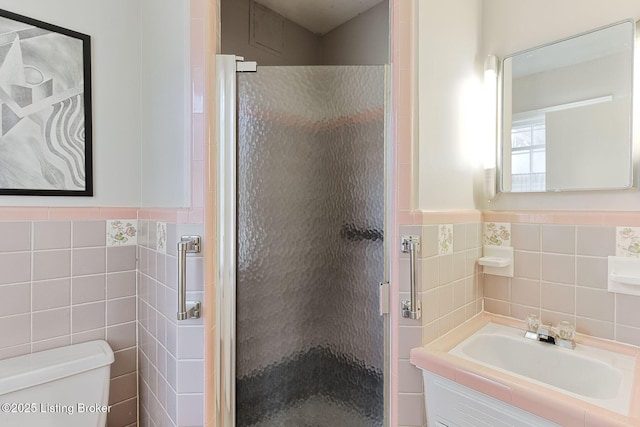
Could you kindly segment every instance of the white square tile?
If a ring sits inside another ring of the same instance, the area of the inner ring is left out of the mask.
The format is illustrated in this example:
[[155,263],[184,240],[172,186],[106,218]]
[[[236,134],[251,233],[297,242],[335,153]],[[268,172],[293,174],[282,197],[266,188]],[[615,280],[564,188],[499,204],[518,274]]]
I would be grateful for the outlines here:
[[194,360],[180,361],[179,359],[177,370],[177,391],[179,394],[184,393],[204,393],[204,360]]
[[191,394],[187,395],[178,395],[178,417],[177,424],[180,426],[196,426],[203,425],[204,415],[204,396],[201,394]]

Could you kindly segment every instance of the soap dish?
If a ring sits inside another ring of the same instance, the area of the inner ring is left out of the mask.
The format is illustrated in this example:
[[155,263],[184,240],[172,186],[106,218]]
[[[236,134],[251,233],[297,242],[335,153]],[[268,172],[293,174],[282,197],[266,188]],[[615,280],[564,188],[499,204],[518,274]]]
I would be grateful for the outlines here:
[[511,261],[509,258],[498,257],[492,256],[486,256],[478,259],[478,264],[482,266],[495,267],[506,267],[510,265]]
[[482,266],[484,274],[488,274],[509,277],[514,277],[514,254],[513,247],[508,247],[489,245],[483,245],[483,256],[478,259],[478,264]]

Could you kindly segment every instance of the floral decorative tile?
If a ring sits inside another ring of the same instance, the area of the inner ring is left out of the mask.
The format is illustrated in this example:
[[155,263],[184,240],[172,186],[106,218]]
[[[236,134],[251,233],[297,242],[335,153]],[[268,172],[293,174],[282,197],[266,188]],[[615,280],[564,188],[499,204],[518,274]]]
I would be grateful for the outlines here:
[[137,220],[106,220],[106,234],[107,246],[128,246],[137,244],[137,239],[138,229]]
[[438,255],[444,255],[453,253],[453,224],[443,224],[439,226],[439,234]]
[[488,222],[484,224],[484,245],[505,246],[511,246],[511,223],[504,223]]
[[156,247],[157,251],[161,253],[166,254],[166,245],[167,223],[165,222],[157,222],[156,231]]
[[640,227],[616,227],[616,256],[640,258]]

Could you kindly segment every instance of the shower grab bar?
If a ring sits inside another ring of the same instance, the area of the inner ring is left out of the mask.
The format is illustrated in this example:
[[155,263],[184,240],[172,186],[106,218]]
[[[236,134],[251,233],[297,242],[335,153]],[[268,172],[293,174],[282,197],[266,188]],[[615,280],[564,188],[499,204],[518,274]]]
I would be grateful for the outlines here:
[[[201,249],[201,240],[200,236],[181,236],[181,240],[177,243],[178,255],[178,305],[177,320],[184,320],[192,318],[196,319],[200,318],[201,306],[201,301],[186,301],[186,263],[187,253],[200,253]],[[187,310],[187,304],[192,306]]]
[[401,249],[402,253],[409,253],[410,273],[410,284],[411,300],[403,300],[401,305],[402,317],[417,320],[421,318],[421,303],[418,296],[416,277],[416,253],[420,247],[420,236],[410,235],[401,237]]

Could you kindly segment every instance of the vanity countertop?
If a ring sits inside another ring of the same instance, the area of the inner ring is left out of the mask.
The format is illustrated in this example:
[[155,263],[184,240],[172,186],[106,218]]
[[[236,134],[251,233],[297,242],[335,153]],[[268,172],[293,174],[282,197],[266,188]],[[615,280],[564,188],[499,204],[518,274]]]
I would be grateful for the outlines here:
[[524,322],[519,320],[486,313],[482,313],[428,345],[412,349],[410,357],[411,363],[419,368],[429,371],[487,395],[564,426],[607,427],[640,426],[640,348],[615,342],[577,334],[575,343],[586,345],[632,356],[636,358],[634,379],[629,416],[622,415],[597,406],[563,393],[453,355],[448,352],[489,322],[524,329]]

